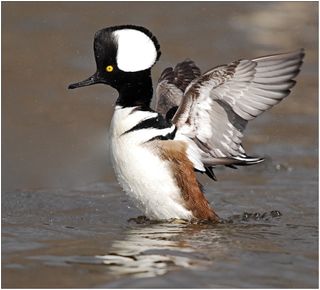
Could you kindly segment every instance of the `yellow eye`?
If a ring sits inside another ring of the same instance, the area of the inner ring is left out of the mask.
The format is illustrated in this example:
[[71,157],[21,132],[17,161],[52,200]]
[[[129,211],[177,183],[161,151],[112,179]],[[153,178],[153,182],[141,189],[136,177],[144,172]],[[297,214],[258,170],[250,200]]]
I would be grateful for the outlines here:
[[106,71],[108,72],[112,72],[113,70],[113,66],[109,65],[106,67]]

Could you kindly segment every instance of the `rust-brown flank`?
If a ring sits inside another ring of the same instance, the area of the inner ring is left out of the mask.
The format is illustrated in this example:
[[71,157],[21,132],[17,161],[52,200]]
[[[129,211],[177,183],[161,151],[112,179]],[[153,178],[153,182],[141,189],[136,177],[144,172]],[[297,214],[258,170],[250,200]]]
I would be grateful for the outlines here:
[[186,144],[182,141],[175,141],[167,140],[165,141],[155,141],[153,142],[155,146],[159,151],[161,158],[170,162],[170,165],[174,174],[177,184],[181,190],[183,199],[185,203],[186,208],[192,211],[193,215],[198,219],[203,220],[208,220],[218,222],[219,218],[210,206],[204,195],[196,178],[192,162],[187,158],[186,150],[187,148]]

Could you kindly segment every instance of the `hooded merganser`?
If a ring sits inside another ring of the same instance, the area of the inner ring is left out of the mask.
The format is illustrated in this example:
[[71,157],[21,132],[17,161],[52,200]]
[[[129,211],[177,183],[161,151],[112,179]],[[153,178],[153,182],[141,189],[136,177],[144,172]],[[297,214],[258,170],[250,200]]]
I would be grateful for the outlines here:
[[294,52],[267,56],[253,59],[243,59],[216,67],[202,74],[193,61],[186,60],[171,68],[165,69],[161,75],[156,90],[156,105],[154,110],[150,108],[153,92],[151,74],[151,68],[160,57],[160,46],[154,35],[144,27],[132,25],[124,25],[105,28],[96,33],[94,39],[94,50],[97,67],[96,73],[84,81],[69,85],[70,89],[101,83],[109,85],[119,92],[111,125],[111,146],[114,168],[119,182],[127,194],[135,200],[137,205],[148,218],[159,220],[175,219],[219,221],[219,217],[211,207],[204,195],[201,184],[197,180],[196,171],[207,174],[212,179],[216,179],[212,168],[218,165],[232,167],[256,164],[262,162],[263,158],[248,156],[240,143],[247,123],[275,105],[288,95],[293,86],[304,56],[303,49]]

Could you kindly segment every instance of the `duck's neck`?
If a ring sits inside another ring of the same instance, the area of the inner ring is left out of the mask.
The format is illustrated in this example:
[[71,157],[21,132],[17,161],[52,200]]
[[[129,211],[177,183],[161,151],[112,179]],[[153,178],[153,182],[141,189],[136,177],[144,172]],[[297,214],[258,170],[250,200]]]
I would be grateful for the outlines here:
[[145,109],[149,109],[153,93],[151,74],[150,69],[145,71],[132,73],[127,75],[125,80],[123,80],[121,84],[117,89],[119,93],[119,96],[117,100],[116,104],[125,107],[132,107],[139,106]]

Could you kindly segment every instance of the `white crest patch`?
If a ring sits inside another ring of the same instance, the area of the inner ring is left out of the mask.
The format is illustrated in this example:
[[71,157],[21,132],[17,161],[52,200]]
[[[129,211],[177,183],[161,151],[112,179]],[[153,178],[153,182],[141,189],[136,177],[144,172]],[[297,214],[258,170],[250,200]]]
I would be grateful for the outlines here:
[[152,40],[144,33],[138,30],[132,29],[122,29],[112,32],[116,38],[118,43],[117,60],[117,65],[120,70],[127,72],[132,72],[141,71],[149,68],[155,63],[157,56],[157,51],[155,46]]

